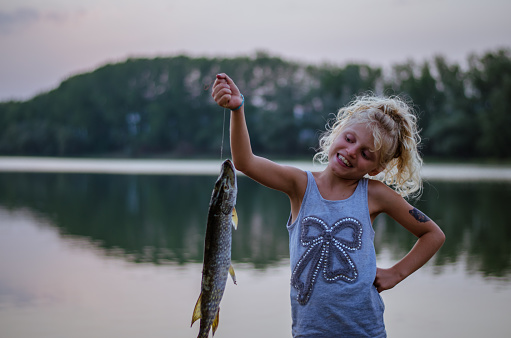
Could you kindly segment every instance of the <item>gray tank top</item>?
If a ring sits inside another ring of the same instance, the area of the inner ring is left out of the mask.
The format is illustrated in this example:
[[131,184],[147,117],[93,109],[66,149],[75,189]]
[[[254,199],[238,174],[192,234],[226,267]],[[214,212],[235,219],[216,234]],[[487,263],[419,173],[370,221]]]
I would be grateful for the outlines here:
[[364,178],[360,180],[354,193],[347,199],[334,201],[324,199],[321,195],[311,172],[307,172],[308,184],[298,216],[293,224],[288,223],[291,271],[291,297],[293,328],[293,337],[386,337],[383,319],[384,303],[373,284],[376,273],[376,258],[374,246],[374,233],[369,214],[367,193],[368,179]]

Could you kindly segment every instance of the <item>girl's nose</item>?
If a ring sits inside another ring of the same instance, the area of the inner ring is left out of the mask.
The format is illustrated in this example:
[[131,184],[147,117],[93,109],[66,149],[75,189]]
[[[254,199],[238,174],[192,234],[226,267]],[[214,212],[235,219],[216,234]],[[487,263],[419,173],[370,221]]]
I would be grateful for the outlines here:
[[347,155],[351,157],[354,157],[356,153],[356,147],[354,146],[350,146],[352,147],[347,148]]

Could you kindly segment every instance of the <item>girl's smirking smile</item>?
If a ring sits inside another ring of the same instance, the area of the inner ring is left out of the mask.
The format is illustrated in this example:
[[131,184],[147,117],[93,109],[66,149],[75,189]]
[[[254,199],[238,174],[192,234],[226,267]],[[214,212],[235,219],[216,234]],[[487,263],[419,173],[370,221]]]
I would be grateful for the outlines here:
[[379,162],[380,152],[374,150],[374,138],[371,130],[363,124],[356,124],[347,127],[342,131],[331,146],[329,157],[330,157],[330,165],[342,168],[344,172],[356,175],[362,177],[366,174],[373,176],[380,172]]

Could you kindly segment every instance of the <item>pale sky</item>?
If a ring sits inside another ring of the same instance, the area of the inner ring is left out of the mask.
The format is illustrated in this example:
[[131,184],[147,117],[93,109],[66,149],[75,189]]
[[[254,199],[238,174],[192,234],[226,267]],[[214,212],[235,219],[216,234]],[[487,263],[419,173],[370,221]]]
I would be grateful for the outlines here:
[[94,69],[107,63],[122,61],[129,57],[173,56],[181,53],[193,56],[231,56],[252,55],[258,50],[293,61],[312,63],[330,62],[341,65],[351,62],[361,62],[376,66],[386,66],[411,59],[419,63],[440,53],[450,61],[463,63],[471,52],[481,53],[503,47],[511,48],[511,0],[357,0],[257,0],[253,1],[233,0],[90,0],[86,1],[66,0],[0,0],[0,100],[29,98],[38,93],[52,89],[69,76]]

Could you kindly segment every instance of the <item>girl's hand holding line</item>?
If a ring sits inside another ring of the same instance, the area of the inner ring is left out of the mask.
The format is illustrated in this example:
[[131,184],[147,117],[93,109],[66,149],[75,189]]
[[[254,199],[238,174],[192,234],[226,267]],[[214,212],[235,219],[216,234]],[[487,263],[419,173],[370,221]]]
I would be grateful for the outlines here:
[[212,96],[215,101],[219,106],[230,109],[230,110],[234,110],[241,106],[243,102],[243,98],[239,90],[231,78],[224,73],[216,75],[216,79],[213,85]]

